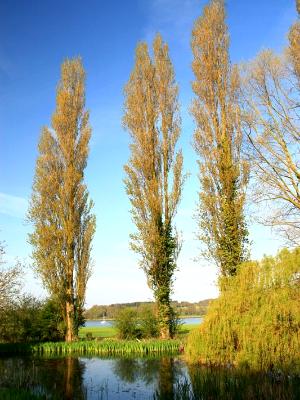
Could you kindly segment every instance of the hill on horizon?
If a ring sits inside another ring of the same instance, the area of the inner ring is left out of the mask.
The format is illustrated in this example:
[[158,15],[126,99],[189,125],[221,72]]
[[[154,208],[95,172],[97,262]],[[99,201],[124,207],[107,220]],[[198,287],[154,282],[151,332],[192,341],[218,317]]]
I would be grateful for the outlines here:
[[[86,319],[94,319],[111,318],[115,318],[119,311],[124,308],[133,308],[138,310],[147,306],[154,306],[154,302],[148,301],[140,302],[119,303],[107,305],[94,305],[85,311],[84,315]],[[186,316],[195,315],[205,315],[209,304],[213,299],[205,299],[198,302],[176,301],[172,301],[172,305],[176,311],[178,315]]]

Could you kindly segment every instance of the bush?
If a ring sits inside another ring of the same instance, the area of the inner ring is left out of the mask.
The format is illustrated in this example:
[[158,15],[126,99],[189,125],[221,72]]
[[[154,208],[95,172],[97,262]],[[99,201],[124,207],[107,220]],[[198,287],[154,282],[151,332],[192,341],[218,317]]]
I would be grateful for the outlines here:
[[154,316],[153,308],[151,307],[145,307],[140,311],[139,316],[139,325],[141,332],[143,338],[147,338],[156,337],[159,335],[159,328],[157,319],[155,315]]
[[38,317],[39,321],[40,331],[40,341],[59,341],[64,339],[65,333],[65,324],[62,317],[58,304],[52,299],[48,299],[42,303],[42,306]]
[[266,257],[260,262],[251,262],[245,263],[240,266],[236,277],[224,278],[220,280],[221,296],[211,304],[204,320],[199,329],[192,332],[188,338],[187,353],[190,360],[216,364],[225,364],[229,363],[261,370],[267,370],[275,368],[300,371],[299,347],[300,339],[300,249],[289,251],[284,249],[275,257]]
[[122,309],[118,314],[115,320],[115,326],[117,330],[118,334],[119,339],[133,339],[141,336],[141,333],[138,324],[137,312],[135,310],[128,308],[124,309]]
[[155,316],[152,308],[146,307],[138,312],[131,308],[121,309],[117,315],[115,321],[115,326],[118,332],[118,337],[121,339],[129,339],[146,338],[157,337],[159,333],[158,324],[157,318]]
[[0,341],[9,342],[23,342],[46,341],[54,341],[61,340],[64,334],[63,323],[59,310],[55,302],[51,300],[47,300],[42,302],[31,296],[25,295],[13,304],[12,304],[3,311],[0,316]]

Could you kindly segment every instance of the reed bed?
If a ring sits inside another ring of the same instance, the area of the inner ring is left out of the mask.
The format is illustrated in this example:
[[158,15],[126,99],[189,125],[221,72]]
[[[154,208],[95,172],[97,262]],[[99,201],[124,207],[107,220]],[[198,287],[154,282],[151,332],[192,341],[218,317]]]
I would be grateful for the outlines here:
[[138,341],[134,340],[130,341],[110,340],[103,340],[101,341],[81,341],[69,343],[63,342],[55,342],[32,344],[0,344],[0,354],[19,354],[24,353],[44,355],[68,355],[72,354],[113,355],[125,355],[136,354],[140,355],[157,354],[173,354],[179,353],[180,345],[180,340],[156,340]]

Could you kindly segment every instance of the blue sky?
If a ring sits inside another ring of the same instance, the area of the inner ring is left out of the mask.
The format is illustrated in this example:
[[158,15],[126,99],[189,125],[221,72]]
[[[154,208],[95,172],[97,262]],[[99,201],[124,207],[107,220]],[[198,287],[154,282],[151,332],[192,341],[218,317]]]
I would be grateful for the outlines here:
[[[17,256],[28,265],[24,280],[25,289],[37,295],[43,294],[40,283],[29,270],[31,248],[27,243],[27,234],[31,228],[24,220],[31,189],[41,127],[49,124],[55,105],[55,89],[59,79],[61,62],[68,57],[81,56],[87,73],[86,101],[93,133],[86,176],[91,196],[95,203],[94,211],[97,217],[97,230],[93,244],[94,273],[88,285],[87,305],[152,299],[143,273],[138,267],[138,257],[128,249],[128,235],[134,230],[129,213],[130,207],[123,185],[123,167],[129,156],[128,146],[129,140],[121,125],[123,101],[123,89],[133,65],[135,48],[138,41],[145,40],[151,42],[156,32],[160,32],[168,43],[180,89],[180,97],[182,121],[182,135],[180,141],[185,157],[185,169],[192,174],[186,185],[176,221],[184,240],[174,287],[174,299],[196,301],[218,294],[215,285],[216,269],[203,261],[194,261],[199,251],[200,244],[195,240],[196,224],[192,217],[195,210],[198,189],[196,157],[191,147],[193,124],[189,111],[190,102],[193,97],[190,84],[192,80],[190,38],[193,22],[200,15],[205,0],[155,0],[65,1],[1,0],[0,8],[0,150],[0,239],[6,241],[7,261],[12,262]],[[271,48],[279,52],[286,43],[286,35],[289,27],[296,18],[294,0],[259,0],[247,1],[227,0],[228,21],[231,38],[230,54],[233,62],[241,62],[251,59],[263,48]],[[250,223],[253,257],[260,258],[264,253],[275,254],[279,244],[268,229]]]

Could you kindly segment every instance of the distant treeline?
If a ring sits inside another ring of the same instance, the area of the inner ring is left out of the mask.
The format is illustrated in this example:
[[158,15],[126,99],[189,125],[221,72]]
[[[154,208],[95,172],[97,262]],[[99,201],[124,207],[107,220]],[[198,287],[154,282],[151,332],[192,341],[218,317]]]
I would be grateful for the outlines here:
[[[106,305],[94,305],[89,309],[85,311],[84,315],[86,319],[94,319],[111,318],[115,318],[121,309],[128,308],[132,308],[138,310],[142,308],[149,307],[154,307],[154,302],[133,302],[131,303],[125,303]],[[187,301],[180,302],[176,301],[172,302],[172,305],[176,311],[178,315],[184,316],[197,315],[206,315],[208,305],[212,299],[206,299],[195,303],[185,302]]]

